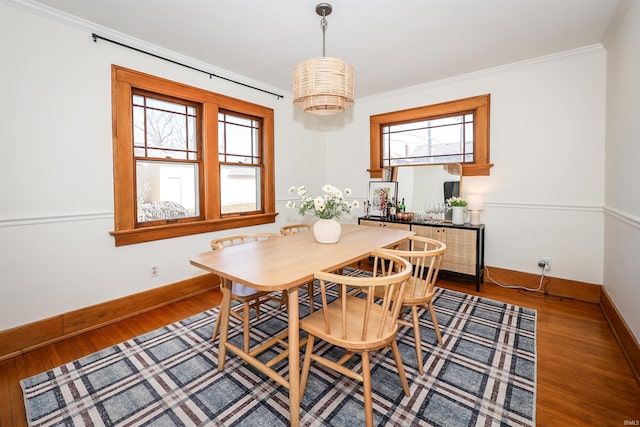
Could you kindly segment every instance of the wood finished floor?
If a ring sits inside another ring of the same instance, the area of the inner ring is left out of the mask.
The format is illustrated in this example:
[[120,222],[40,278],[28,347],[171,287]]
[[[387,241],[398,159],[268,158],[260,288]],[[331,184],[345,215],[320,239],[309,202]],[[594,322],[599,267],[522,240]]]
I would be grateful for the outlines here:
[[[613,336],[598,305],[567,299],[563,300],[499,287],[490,283],[483,283],[480,295],[490,298],[536,309],[538,313],[537,334],[537,426],[612,426],[637,425],[640,420],[640,387],[633,377],[624,357]],[[79,336],[29,352],[19,357],[0,362],[0,426],[26,426],[26,420],[20,380],[202,311],[220,303],[220,292],[211,291],[119,322]],[[472,284],[441,279],[439,286],[477,295]]]

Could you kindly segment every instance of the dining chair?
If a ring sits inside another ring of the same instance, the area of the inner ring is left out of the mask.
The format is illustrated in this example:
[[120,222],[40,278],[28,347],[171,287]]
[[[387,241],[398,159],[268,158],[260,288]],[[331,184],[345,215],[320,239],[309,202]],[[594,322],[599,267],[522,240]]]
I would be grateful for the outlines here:
[[[409,244],[409,250],[381,249],[381,252],[398,256],[408,260],[413,266],[413,274],[404,289],[401,316],[399,320],[400,324],[412,327],[414,331],[414,342],[419,373],[423,375],[423,363],[418,310],[422,308],[428,308],[439,344],[444,345],[433,303],[433,299],[435,292],[435,287],[441,263],[447,247],[443,242],[420,236],[411,236],[408,238]],[[410,308],[411,320],[405,320],[405,312],[406,308]]]
[[312,231],[313,227],[313,224],[301,223],[297,224],[291,224],[283,226],[280,229],[281,234],[285,235],[289,235],[294,234],[298,232],[305,231]]
[[[281,234],[285,236],[294,234],[300,232],[313,230],[313,224],[301,223],[291,224],[283,226],[280,229]],[[315,299],[314,285],[313,281],[307,284],[307,290],[309,298],[309,312],[313,313],[315,309]]]
[[[301,378],[301,396],[303,396],[309,376],[311,361],[321,364],[343,375],[362,382],[364,399],[366,426],[373,426],[373,404],[369,352],[388,347],[391,347],[400,379],[406,396],[411,396],[396,340],[399,314],[402,307],[402,298],[393,298],[394,294],[404,295],[404,287],[411,274],[411,264],[403,258],[379,251],[373,251],[374,277],[358,277],[326,272],[318,272],[313,275],[318,280],[322,299],[322,308],[300,320],[300,328],[307,332],[307,342]],[[337,361],[331,360],[313,352],[316,338],[345,350],[345,354]],[[361,374],[344,365],[357,353],[361,355],[362,365]],[[328,289],[337,289],[338,298],[329,303]],[[346,288],[357,288],[362,291],[360,296],[349,295]],[[378,298],[374,295],[376,289],[382,290],[382,297]],[[339,286],[328,286],[331,282]]]
[[[280,297],[276,297],[268,292],[261,292],[237,282],[233,282],[231,290],[231,301],[237,301],[242,304],[240,307],[230,310],[230,315],[234,317],[243,323],[243,330],[244,348],[245,352],[249,352],[250,348],[250,310],[254,308],[256,319],[260,319],[260,305],[269,300],[276,300],[281,304],[286,302],[286,295],[283,293]],[[228,236],[215,239],[211,241],[211,246],[212,250],[221,250],[226,247],[263,240],[281,237],[281,234],[273,233],[256,233],[254,234],[244,234]],[[215,342],[220,326],[220,316],[218,316],[214,328],[212,338]]]

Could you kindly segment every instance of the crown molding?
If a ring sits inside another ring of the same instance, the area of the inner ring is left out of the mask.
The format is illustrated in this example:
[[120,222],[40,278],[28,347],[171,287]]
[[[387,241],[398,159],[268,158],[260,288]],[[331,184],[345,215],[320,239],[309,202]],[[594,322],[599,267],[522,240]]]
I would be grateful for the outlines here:
[[[186,64],[194,68],[205,69],[214,74],[223,75],[225,80],[237,80],[247,85],[264,87],[269,91],[281,92],[281,89],[216,66],[159,46],[103,26],[31,0],[0,0],[0,2],[24,11],[62,24],[80,31],[88,33],[87,37],[91,39],[94,33],[124,45],[130,45],[136,48],[177,62]],[[287,99],[290,95],[290,91],[281,97]],[[264,94],[270,96],[271,94]]]
[[501,73],[512,70],[516,70],[536,64],[560,61],[570,58],[591,55],[605,52],[604,46],[599,43],[573,49],[559,52],[516,62],[508,64],[476,71],[429,82],[392,91],[390,91],[361,98],[359,102],[371,101],[398,95],[415,94],[416,91],[422,91],[442,86],[474,80],[487,76]]

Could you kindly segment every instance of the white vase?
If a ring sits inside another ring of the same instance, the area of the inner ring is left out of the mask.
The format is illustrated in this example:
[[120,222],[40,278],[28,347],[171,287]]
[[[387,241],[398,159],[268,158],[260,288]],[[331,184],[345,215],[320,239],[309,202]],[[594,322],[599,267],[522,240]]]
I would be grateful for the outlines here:
[[452,209],[452,224],[457,225],[463,225],[465,222],[465,207],[461,206],[453,206]]
[[341,224],[337,220],[333,219],[320,219],[313,225],[313,231],[315,240],[319,243],[329,244],[338,242],[341,232]]

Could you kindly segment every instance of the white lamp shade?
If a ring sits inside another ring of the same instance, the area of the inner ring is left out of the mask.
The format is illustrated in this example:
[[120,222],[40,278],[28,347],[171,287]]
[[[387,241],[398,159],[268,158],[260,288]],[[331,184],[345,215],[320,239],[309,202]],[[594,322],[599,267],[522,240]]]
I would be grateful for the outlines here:
[[467,198],[468,198],[467,210],[472,211],[479,211],[484,210],[484,199],[483,195],[479,194],[469,194]]
[[477,225],[481,224],[480,211],[484,209],[484,199],[483,195],[479,194],[469,194],[467,197],[467,209],[470,213],[470,224]]

